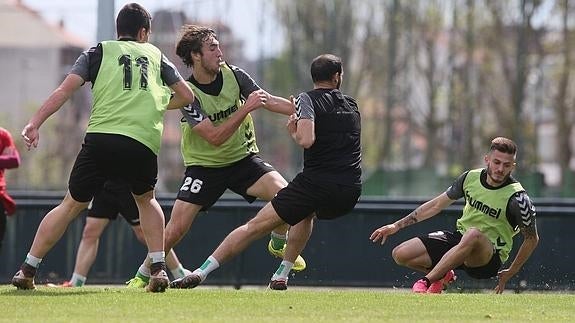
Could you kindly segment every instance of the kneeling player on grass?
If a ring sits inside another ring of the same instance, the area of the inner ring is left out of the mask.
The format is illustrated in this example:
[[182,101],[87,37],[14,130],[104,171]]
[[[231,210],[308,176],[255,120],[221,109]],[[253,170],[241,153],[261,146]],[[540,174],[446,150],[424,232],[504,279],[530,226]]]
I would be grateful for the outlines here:
[[320,219],[333,219],[349,213],[355,206],[361,193],[361,148],[360,144],[361,130],[360,116],[355,100],[339,91],[343,73],[341,60],[333,55],[322,55],[313,60],[311,71],[314,86],[313,90],[300,94],[297,100],[297,115],[290,116],[287,126],[288,130],[294,141],[304,148],[304,169],[284,188],[250,221],[231,232],[202,266],[186,277],[173,281],[169,286],[173,288],[194,288],[206,279],[207,275],[222,263],[237,255],[254,241],[270,233],[275,227],[287,223],[291,225],[288,241],[283,260],[271,279],[269,287],[275,290],[287,290],[288,275],[294,264],[296,257],[301,253],[311,234],[314,216]]
[[[417,281],[411,289],[416,293],[441,293],[445,286],[455,280],[454,268],[464,270],[470,277],[481,279],[498,277],[499,281],[495,289],[496,293],[502,293],[508,280],[520,270],[538,244],[538,237],[535,220],[535,209],[523,187],[511,175],[515,165],[517,147],[514,142],[506,138],[500,137],[493,139],[489,153],[484,157],[486,168],[470,170],[459,176],[447,191],[420,206],[404,218],[375,230],[369,238],[374,242],[381,241],[382,245],[387,237],[408,226],[434,216],[460,198],[466,198],[462,216],[457,221],[457,232],[439,231],[408,240],[393,249],[392,255],[397,264],[426,273],[426,275]],[[513,246],[513,236],[520,231],[524,237],[523,242],[514,260],[507,269],[499,270],[506,261]]]

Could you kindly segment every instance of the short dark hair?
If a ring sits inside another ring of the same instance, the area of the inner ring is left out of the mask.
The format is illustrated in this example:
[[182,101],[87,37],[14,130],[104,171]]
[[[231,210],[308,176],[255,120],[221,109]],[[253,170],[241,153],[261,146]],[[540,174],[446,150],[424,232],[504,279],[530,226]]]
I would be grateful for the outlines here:
[[139,4],[135,3],[129,3],[124,6],[120,11],[116,19],[116,29],[118,37],[123,36],[130,36],[136,38],[140,29],[144,28],[149,31],[152,17],[148,11],[143,7]]
[[334,74],[342,72],[342,63],[340,58],[332,54],[324,54],[315,58],[312,62],[310,70],[312,79],[314,83],[322,81],[330,81]]
[[511,154],[515,155],[517,151],[517,147],[515,143],[511,140],[507,138],[503,137],[496,137],[491,141],[490,152],[496,150],[504,153]]
[[206,27],[187,24],[181,27],[179,39],[176,46],[176,55],[180,57],[185,65],[189,67],[193,66],[193,61],[191,57],[191,53],[201,53],[202,46],[204,42],[211,38],[217,39],[216,33],[213,29]]

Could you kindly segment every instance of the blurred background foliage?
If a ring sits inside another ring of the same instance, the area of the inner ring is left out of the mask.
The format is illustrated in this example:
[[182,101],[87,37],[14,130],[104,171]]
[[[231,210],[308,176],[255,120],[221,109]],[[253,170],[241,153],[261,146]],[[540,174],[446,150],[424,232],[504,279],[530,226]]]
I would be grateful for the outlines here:
[[[573,73],[575,0],[436,0],[420,1],[398,0],[313,0],[276,0],[265,4],[273,7],[274,16],[257,19],[275,19],[281,24],[284,47],[277,55],[246,59],[234,35],[240,32],[215,22],[210,22],[218,31],[226,60],[247,70],[263,88],[276,95],[287,97],[312,88],[309,70],[310,60],[322,53],[332,53],[342,57],[344,64],[343,92],[357,98],[362,115],[363,137],[364,195],[407,196],[430,196],[445,190],[454,178],[466,169],[483,166],[483,158],[493,137],[502,136],[514,139],[519,146],[516,176],[534,197],[575,197],[573,148],[575,140],[573,132],[575,99]],[[74,109],[63,110],[42,128],[42,149],[33,153],[23,153],[24,167],[8,173],[12,189],[65,189],[67,176],[80,145],[90,105],[81,113]],[[284,128],[286,117],[259,110],[253,113],[261,153],[289,180],[301,169],[302,151],[291,141]],[[179,113],[169,112],[166,121],[165,139],[160,158],[160,192],[175,192],[184,172],[179,151]],[[15,123],[4,125],[17,135],[39,103],[22,106]],[[162,26],[154,28],[152,43],[165,41],[172,48],[178,28],[164,30],[169,37],[162,38]],[[161,13],[179,17],[178,22],[207,23],[186,17],[185,13],[165,10],[154,14],[154,23],[159,25]],[[85,95],[75,99],[79,107],[88,100]],[[179,68],[184,76],[191,74],[180,63]]]

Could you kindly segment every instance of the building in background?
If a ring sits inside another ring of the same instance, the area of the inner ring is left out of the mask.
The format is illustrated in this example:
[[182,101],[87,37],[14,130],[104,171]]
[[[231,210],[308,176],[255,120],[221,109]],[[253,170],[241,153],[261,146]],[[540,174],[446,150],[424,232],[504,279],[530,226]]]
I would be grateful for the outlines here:
[[[32,114],[62,81],[81,52],[93,45],[67,31],[62,23],[58,25],[51,25],[37,12],[16,0],[0,0],[0,69],[4,76],[0,80],[0,95],[3,99],[0,108],[0,123],[12,133],[18,134]],[[12,188],[24,190],[65,190],[67,183],[66,178],[81,144],[89,115],[91,104],[90,88],[86,86],[76,93],[58,113],[58,117],[49,119],[42,127],[40,146],[32,153],[24,155],[22,167],[11,174]],[[191,22],[182,11],[160,10],[152,13],[153,21],[151,42],[160,48],[177,67],[185,79],[191,74],[175,53],[175,43],[180,27],[187,22],[210,26],[218,32],[226,59],[233,63],[246,68],[247,62],[243,55],[243,43],[235,37],[229,27],[218,22]],[[180,143],[180,130],[179,125],[181,114],[177,111],[171,111],[166,114],[162,152],[160,156],[160,166],[158,187],[159,191],[174,191],[178,188],[183,170],[179,147]],[[23,148],[23,143],[16,137],[18,147]]]
[[[54,26],[47,23],[38,13],[16,0],[0,0],[0,66],[3,76],[0,80],[0,96],[2,100],[0,107],[0,118],[2,125],[15,134],[19,133],[31,115],[60,83],[81,52],[87,48],[87,43],[66,30],[62,24]],[[67,104],[59,113],[58,117],[48,121],[43,125],[39,149],[34,154],[24,154],[22,167],[17,171],[13,172],[12,187],[24,189],[41,189],[57,187],[64,188],[69,169],[78,151],[90,107],[89,89],[85,89],[76,94]],[[16,144],[22,149],[23,144],[16,135]],[[32,165],[43,165],[40,169]]]

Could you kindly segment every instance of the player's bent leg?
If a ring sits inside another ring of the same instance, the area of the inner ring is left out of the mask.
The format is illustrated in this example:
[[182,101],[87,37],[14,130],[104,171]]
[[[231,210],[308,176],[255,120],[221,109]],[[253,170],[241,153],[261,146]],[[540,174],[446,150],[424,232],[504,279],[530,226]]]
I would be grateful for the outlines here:
[[163,212],[159,204],[155,198],[153,189],[140,195],[133,195],[139,210],[141,227],[144,233],[149,252],[157,252],[164,251],[164,233],[165,221]]
[[[252,196],[255,196],[264,200],[269,201],[283,188],[287,186],[287,181],[276,171],[271,171],[259,178],[258,181],[248,188],[247,193]],[[283,258],[285,248],[288,237],[288,233],[289,225],[284,223],[274,229],[270,235],[270,240],[268,243],[268,251],[271,255],[279,258]],[[297,271],[303,271],[306,267],[306,262],[299,254],[292,270]]]
[[[268,287],[273,290],[287,290],[287,282],[290,271],[300,271],[295,268],[302,263],[298,264],[298,259],[304,260],[299,255],[303,250],[312,233],[314,215],[310,215],[309,217],[304,219],[295,225],[291,227],[290,231],[289,240],[283,255],[283,260],[272,276]],[[303,262],[303,267],[305,270],[305,262]]]
[[172,282],[171,286],[175,288],[194,288],[204,280],[210,272],[218,268],[220,264],[229,260],[241,252],[254,241],[270,233],[276,227],[284,223],[282,219],[277,215],[270,202],[260,210],[256,216],[243,225],[230,232],[206,261],[190,275],[187,276],[182,279]]
[[311,235],[313,228],[313,223],[314,215],[304,219],[294,226],[291,227],[288,236],[288,241],[283,259],[294,263],[292,270],[296,272],[303,271],[306,267],[305,260],[300,256],[307,243]]
[[39,226],[29,253],[36,259],[34,267],[28,263],[29,258],[23,263],[20,269],[14,276],[12,280],[12,284],[19,289],[35,289],[34,278],[38,264],[41,260],[63,235],[71,221],[84,209],[88,206],[89,202],[79,202],[74,200],[71,196],[69,192],[67,192],[64,200],[44,217]]
[[140,195],[133,195],[140,213],[141,226],[146,238],[146,242],[148,247],[148,257],[151,258],[151,265],[150,269],[151,274],[149,283],[146,290],[150,292],[164,292],[168,285],[169,281],[165,268],[164,235],[164,230],[165,224],[163,211],[154,196],[154,191],[152,190]]
[[165,249],[169,250],[174,248],[190,229],[197,215],[202,208],[202,206],[179,200],[175,200],[170,217],[165,230]]
[[76,256],[76,261],[74,269],[74,273],[87,277],[87,275],[96,258],[99,245],[99,239],[109,222],[109,219],[86,217],[86,222]]
[[70,222],[76,218],[78,214],[88,206],[89,202],[79,202],[74,200],[68,192],[62,202],[48,213],[42,220],[39,226],[31,248],[30,253],[36,257],[41,258],[46,255],[49,250],[58,242],[65,232]]
[[229,260],[241,252],[254,241],[268,234],[277,226],[284,224],[283,220],[277,215],[271,203],[267,203],[258,213],[255,217],[250,220],[245,224],[232,231],[217,248],[213,253],[213,257],[218,260],[220,264]]
[[392,251],[392,257],[397,264],[406,267],[419,271],[427,273],[432,265],[432,261],[421,239],[417,238],[413,238],[406,241],[395,247]]
[[[165,247],[168,251],[166,258],[168,268],[173,269],[171,262],[172,262],[170,252],[171,248],[176,245],[189,230],[197,214],[201,210],[201,206],[190,203],[180,200],[176,200],[172,209],[171,215],[165,229]],[[151,273],[150,272],[150,261],[147,256],[143,263],[138,270],[133,278],[126,282],[128,288],[143,288],[148,285]],[[183,268],[183,273],[188,274],[190,270]],[[178,275],[174,275],[175,278],[179,278]]]

